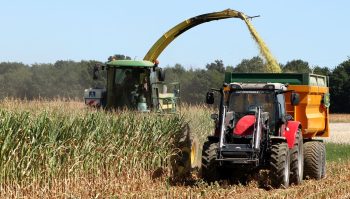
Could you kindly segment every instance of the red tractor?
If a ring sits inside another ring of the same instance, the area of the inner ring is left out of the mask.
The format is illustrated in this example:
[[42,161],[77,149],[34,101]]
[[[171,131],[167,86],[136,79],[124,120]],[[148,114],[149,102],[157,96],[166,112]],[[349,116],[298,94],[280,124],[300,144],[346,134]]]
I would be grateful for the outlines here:
[[[242,82],[226,83],[223,89],[212,89],[212,91],[207,93],[206,100],[208,104],[214,104],[214,92],[218,92],[220,95],[219,113],[211,116],[215,123],[215,132],[213,136],[208,136],[208,140],[203,144],[202,159],[202,176],[206,182],[213,182],[223,177],[227,177],[229,174],[239,180],[243,179],[249,174],[255,173],[262,169],[269,171],[269,179],[271,186],[276,188],[287,187],[291,184],[300,184],[306,176],[318,179],[325,177],[325,149],[324,145],[321,141],[308,138],[307,130],[311,130],[302,126],[302,122],[293,118],[302,116],[301,111],[297,112],[300,101],[304,102],[299,93],[294,90],[288,89],[288,84],[279,83],[255,82],[240,79]],[[295,109],[293,113],[288,111],[291,107]],[[307,106],[302,108],[304,114]],[[265,74],[257,74],[258,77]],[[323,106],[320,100],[319,105]]]

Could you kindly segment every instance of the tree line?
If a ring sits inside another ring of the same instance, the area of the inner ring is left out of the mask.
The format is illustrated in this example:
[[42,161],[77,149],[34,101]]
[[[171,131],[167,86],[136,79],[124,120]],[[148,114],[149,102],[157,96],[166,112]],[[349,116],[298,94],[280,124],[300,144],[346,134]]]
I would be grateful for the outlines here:
[[[104,85],[106,81],[106,75],[103,73],[97,81],[92,79],[92,73],[94,65],[101,62],[93,60],[76,62],[77,61],[64,61],[60,60],[52,64],[36,64],[30,65],[14,62],[4,62],[0,63],[0,98],[3,99],[7,97],[31,100],[41,98],[48,99],[61,98],[66,98],[78,100],[82,100],[84,89],[91,87]],[[166,81],[171,82],[176,81],[181,83],[181,101],[190,104],[198,104],[203,103],[205,94],[210,88],[219,88],[223,84],[225,72],[266,72],[266,66],[264,61],[257,56],[250,59],[243,59],[240,63],[235,66],[225,66],[222,60],[216,60],[199,69],[188,69],[180,64],[165,67]],[[308,62],[298,59],[290,61],[285,64],[280,64],[281,68],[283,72],[296,72],[321,74],[329,76],[331,100],[331,112],[336,113],[350,113],[350,106],[345,105],[350,99],[350,56],[347,59],[334,68],[314,66],[310,66]],[[129,59],[131,58],[123,55],[115,55],[120,59]]]

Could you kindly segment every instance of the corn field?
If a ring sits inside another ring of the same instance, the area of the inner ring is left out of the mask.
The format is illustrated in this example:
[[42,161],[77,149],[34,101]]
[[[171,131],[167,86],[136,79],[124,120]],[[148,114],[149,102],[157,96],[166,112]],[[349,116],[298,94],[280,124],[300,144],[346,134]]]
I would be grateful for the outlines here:
[[[49,105],[33,110],[32,106],[17,108],[14,103],[11,109],[6,103],[0,111],[0,142],[1,148],[0,159],[0,180],[1,184],[16,183],[28,183],[34,181],[41,183],[50,183],[53,179],[62,178],[80,173],[96,176],[101,175],[114,176],[139,173],[136,171],[149,171],[165,165],[171,152],[172,141],[183,124],[183,119],[177,115],[162,116],[155,114],[140,114],[128,111],[117,113],[82,109],[78,111],[73,109],[68,111],[64,106],[51,109]],[[25,106],[24,103],[18,106]]]
[[212,122],[209,116],[212,110],[202,106],[183,106],[181,114],[174,115],[144,114],[126,111],[120,112],[108,112],[87,108],[80,102],[60,100],[52,101],[19,101],[11,99],[0,101],[0,198],[180,198],[218,198],[222,197],[231,198],[239,198],[243,197],[254,198],[298,198],[306,196],[311,198],[344,197],[350,197],[346,190],[350,190],[350,169],[348,161],[335,164],[331,163],[328,168],[328,175],[326,179],[321,181],[307,181],[302,185],[283,190],[273,190],[269,191],[261,189],[255,181],[246,186],[234,185],[223,182],[209,186],[200,179],[195,180],[188,185],[182,184],[172,185],[169,168],[169,158],[174,152],[174,141],[185,124],[190,123],[191,131],[199,135],[202,142],[212,129]]

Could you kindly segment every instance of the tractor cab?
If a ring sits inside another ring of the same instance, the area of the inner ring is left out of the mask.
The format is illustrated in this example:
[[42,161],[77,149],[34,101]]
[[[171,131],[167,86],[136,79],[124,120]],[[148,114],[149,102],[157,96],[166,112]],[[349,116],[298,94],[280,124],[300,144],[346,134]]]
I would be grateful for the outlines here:
[[[225,131],[229,130],[233,133],[228,133],[229,137],[244,137],[246,136],[251,137],[253,133],[254,127],[256,120],[256,115],[259,111],[262,117],[262,121],[269,132],[273,135],[280,135],[280,126],[285,123],[286,119],[285,98],[284,94],[287,92],[287,88],[284,84],[276,83],[232,83],[225,86],[222,90],[220,108],[220,114],[212,117],[216,118],[216,131],[215,135],[219,136],[222,127]],[[207,104],[208,102],[209,98],[214,96],[212,92],[207,93]],[[223,126],[220,125],[223,121]]]
[[[272,185],[276,187],[287,187],[290,183],[289,178],[291,175],[291,182],[296,184],[300,183],[303,177],[303,161],[301,127],[299,121],[293,121],[292,116],[288,115],[286,109],[286,104],[293,106],[299,105],[299,94],[287,89],[287,85],[282,83],[245,82],[234,82],[227,84],[221,89],[212,89],[212,91],[207,93],[206,100],[208,104],[214,104],[214,95],[213,91],[220,92],[220,99],[219,114],[213,114],[212,117],[215,123],[215,131],[213,136],[208,136],[208,141],[204,143],[202,154],[202,175],[206,181],[211,181],[216,180],[222,176],[222,168],[228,168],[231,172],[235,172],[234,177],[243,176],[261,169],[268,169]],[[290,93],[290,102],[286,102],[285,96]],[[282,175],[279,171],[283,171]]]
[[[241,118],[247,115],[255,115],[258,110],[259,109],[264,117],[264,122],[268,122],[267,126],[266,126],[273,135],[280,135],[280,126],[286,122],[286,117],[285,98],[284,94],[287,92],[287,88],[284,84],[278,83],[252,83],[230,83],[224,90],[224,104],[227,108],[227,113],[225,117],[226,122],[230,120],[231,115],[233,115],[236,120],[235,122],[239,122]],[[238,124],[242,124],[243,120]],[[237,130],[233,132],[239,132]],[[254,123],[250,124],[253,125]]]
[[[285,99],[285,95],[288,91],[286,85],[281,83],[232,83],[224,85],[224,88],[218,90],[214,89],[207,93],[206,100],[208,104],[213,104],[214,100],[214,91],[220,92],[220,99],[219,114],[213,114],[212,117],[215,123],[215,132],[213,136],[208,136],[208,140],[203,146],[204,154],[202,161],[204,178],[211,180],[213,176],[212,171],[207,169],[212,166],[216,169],[223,167],[234,168],[235,171],[242,169],[247,172],[256,169],[269,168],[271,156],[275,149],[280,150],[277,145],[284,142],[289,132],[286,132],[288,128],[288,121],[293,119],[290,117],[286,117]],[[298,95],[292,92],[291,95],[291,104],[296,105],[298,102]],[[209,158],[213,162],[206,162]],[[216,151],[212,155],[210,151]],[[217,172],[214,177],[217,178]]]
[[[107,84],[106,88],[91,88],[85,90],[85,103],[90,105],[92,104],[96,104],[107,109],[123,109],[136,110],[142,112],[150,112],[152,109],[160,112],[176,112],[177,104],[179,100],[179,84],[177,83],[168,84],[164,82],[165,76],[163,71],[157,64],[147,61],[123,60],[113,60],[100,67],[100,66],[95,67],[94,74],[101,69],[107,71]],[[97,103],[91,103],[97,101]]]

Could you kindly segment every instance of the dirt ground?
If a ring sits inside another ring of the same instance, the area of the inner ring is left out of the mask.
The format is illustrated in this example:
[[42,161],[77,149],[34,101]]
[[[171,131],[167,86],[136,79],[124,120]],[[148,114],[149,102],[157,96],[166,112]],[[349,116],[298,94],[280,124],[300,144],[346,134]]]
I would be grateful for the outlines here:
[[330,123],[330,137],[328,138],[324,138],[325,142],[341,143],[345,143],[350,144],[350,123]]

